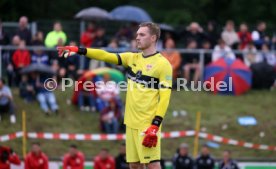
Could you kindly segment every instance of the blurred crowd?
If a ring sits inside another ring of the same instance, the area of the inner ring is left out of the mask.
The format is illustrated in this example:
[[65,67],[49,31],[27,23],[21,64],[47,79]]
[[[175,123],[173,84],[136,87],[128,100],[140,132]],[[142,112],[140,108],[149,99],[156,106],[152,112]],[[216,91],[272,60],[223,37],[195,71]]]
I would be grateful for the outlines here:
[[[223,169],[239,169],[238,163],[232,159],[230,150],[224,150],[220,158],[218,158],[222,160],[216,160],[212,157],[210,149],[206,144],[202,146],[200,154],[195,158],[191,157],[189,153],[189,148],[186,143],[182,143],[177,149],[171,160],[173,169],[216,169],[214,168]],[[119,153],[115,156],[109,153],[109,149],[103,147],[95,157],[91,159],[94,164],[94,169],[130,169],[126,161],[126,153],[125,144],[121,144],[118,151]],[[31,147],[31,149],[24,159],[24,165],[25,169],[49,169],[49,161],[47,155],[43,151],[39,142],[34,142]],[[84,169],[84,161],[90,161],[90,159],[85,158],[85,155],[78,149],[77,145],[73,144],[68,148],[68,152],[61,157],[63,169]],[[0,164],[0,168],[6,169],[10,169],[10,164],[20,165],[20,160],[19,156],[8,147],[0,146],[0,155],[1,159]],[[165,169],[165,160],[161,159],[161,165],[162,169]]]
[[[104,27],[92,22],[88,22],[86,30],[81,35],[79,42],[68,39],[67,33],[63,31],[62,23],[58,21],[53,23],[53,30],[49,32],[37,31],[33,37],[28,26],[29,22],[26,16],[19,17],[18,27],[14,34],[7,34],[0,21],[0,45],[15,47],[14,50],[2,50],[2,62],[4,75],[1,79],[0,84],[0,102],[1,112],[9,112],[11,124],[16,122],[15,110],[15,106],[10,89],[10,87],[18,88],[20,95],[26,103],[38,101],[41,109],[46,115],[55,114],[59,114],[59,105],[53,92],[46,89],[44,82],[49,77],[55,79],[60,87],[61,78],[70,78],[77,81],[86,71],[95,69],[99,67],[111,67],[124,72],[123,68],[90,59],[77,54],[66,59],[58,56],[56,51],[54,50],[56,46],[73,45],[97,48],[103,48],[109,51],[137,51],[135,37],[138,24],[134,23],[123,25],[109,40]],[[276,36],[268,36],[266,29],[266,24],[264,21],[258,22],[255,28],[250,30],[246,23],[241,23],[238,28],[233,21],[230,20],[225,23],[223,30],[219,30],[217,25],[213,22],[209,22],[205,29],[195,21],[191,23],[181,31],[166,30],[162,30],[161,38],[157,44],[159,51],[166,57],[173,67],[173,78],[183,77],[189,81],[193,80],[196,85],[202,75],[202,67],[197,49],[204,49],[204,63],[205,65],[222,57],[237,58],[242,60],[248,67],[259,63],[263,63],[265,67],[270,67],[276,71],[276,59],[275,54]],[[81,111],[100,112],[101,116],[100,121],[100,127],[104,132],[111,133],[117,133],[121,128],[123,113],[123,104],[120,98],[120,92],[115,86],[110,90],[106,88],[90,92],[81,89],[78,94],[76,104]],[[107,82],[111,78],[107,75],[99,77],[95,77],[82,80],[94,82],[101,80]],[[175,48],[182,48],[187,52],[181,53]],[[35,69],[30,69],[30,65],[36,65]],[[36,47],[32,50],[26,47]]]

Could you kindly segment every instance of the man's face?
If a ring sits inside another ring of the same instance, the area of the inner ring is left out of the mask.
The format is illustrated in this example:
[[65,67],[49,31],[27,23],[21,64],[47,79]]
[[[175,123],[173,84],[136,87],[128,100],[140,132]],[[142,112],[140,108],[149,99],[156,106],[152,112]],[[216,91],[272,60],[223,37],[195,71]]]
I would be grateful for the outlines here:
[[224,161],[228,161],[230,159],[230,155],[229,152],[225,151],[224,153],[223,151],[223,157]]
[[32,145],[32,152],[37,154],[38,153],[41,151],[40,146],[36,144]]
[[204,155],[208,155],[209,153],[209,149],[207,147],[203,147],[202,150],[202,154]]
[[104,150],[103,149],[100,153],[100,157],[103,161],[104,160],[108,157],[108,152]]
[[144,50],[148,48],[153,44],[151,43],[155,43],[156,39],[155,35],[151,35],[149,31],[149,28],[147,27],[140,27],[137,32],[136,39],[137,44],[137,48],[141,50]]
[[188,152],[187,148],[180,148],[179,151],[180,155],[184,156],[188,154]]
[[72,147],[70,147],[69,152],[69,153],[71,156],[75,156],[77,153],[77,149]]

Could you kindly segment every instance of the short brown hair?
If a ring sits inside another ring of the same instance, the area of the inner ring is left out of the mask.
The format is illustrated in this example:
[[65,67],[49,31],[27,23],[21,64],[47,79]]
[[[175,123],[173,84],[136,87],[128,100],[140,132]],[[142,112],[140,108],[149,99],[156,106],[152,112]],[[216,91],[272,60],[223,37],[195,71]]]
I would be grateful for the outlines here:
[[141,23],[139,26],[139,28],[142,27],[148,27],[149,30],[151,35],[155,35],[156,36],[156,40],[157,42],[160,37],[161,31],[160,32],[160,27],[156,24],[152,22],[143,22],[145,23]]

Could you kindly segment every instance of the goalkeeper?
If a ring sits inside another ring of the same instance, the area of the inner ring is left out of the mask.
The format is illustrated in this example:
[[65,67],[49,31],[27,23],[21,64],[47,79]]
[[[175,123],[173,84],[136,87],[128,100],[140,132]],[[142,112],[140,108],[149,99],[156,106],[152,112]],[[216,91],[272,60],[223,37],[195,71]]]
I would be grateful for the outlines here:
[[142,51],[139,53],[131,53],[129,52],[116,54],[107,52],[103,50],[99,49],[84,48],[73,46],[57,47],[59,55],[66,57],[74,54],[75,53],[89,57],[89,58],[120,65],[126,67],[127,71],[128,85],[124,122],[126,126],[126,157],[131,169],[142,169],[146,165],[150,169],[161,169],[160,162],[161,151],[160,150],[161,124],[167,110],[171,94],[172,78],[172,68],[170,64],[160,53],[156,51],[156,43],[160,36],[160,29],[156,24],[149,22],[140,24],[136,36],[137,48]]

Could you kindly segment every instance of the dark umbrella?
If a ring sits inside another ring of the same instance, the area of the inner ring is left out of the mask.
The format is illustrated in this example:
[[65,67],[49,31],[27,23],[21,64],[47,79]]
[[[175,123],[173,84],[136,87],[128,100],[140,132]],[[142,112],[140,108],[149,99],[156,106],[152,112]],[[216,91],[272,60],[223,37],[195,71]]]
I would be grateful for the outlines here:
[[86,8],[82,10],[75,15],[75,18],[82,19],[111,19],[111,17],[109,13],[105,10],[97,7],[88,7],[90,8]]
[[53,71],[51,67],[44,64],[32,64],[30,65],[29,66],[22,69],[21,72],[22,74],[33,73],[31,72],[36,72],[44,74],[54,75],[55,73],[54,69]]
[[152,20],[148,13],[144,10],[138,7],[132,6],[128,6],[129,5],[125,6],[120,6],[114,9],[110,12],[110,16],[111,15],[113,19],[117,20],[128,21],[141,23],[139,22],[147,22],[152,21]]

